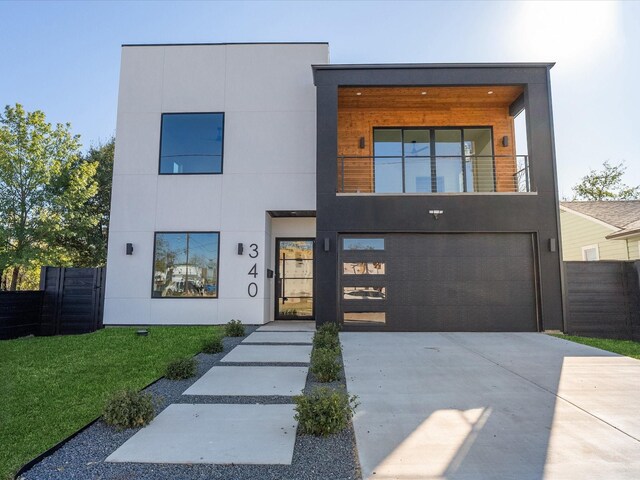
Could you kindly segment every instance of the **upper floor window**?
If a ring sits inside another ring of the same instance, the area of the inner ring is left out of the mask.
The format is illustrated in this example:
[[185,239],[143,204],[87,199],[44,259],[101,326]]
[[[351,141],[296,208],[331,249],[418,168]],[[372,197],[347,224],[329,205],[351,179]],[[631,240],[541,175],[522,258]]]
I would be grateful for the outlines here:
[[162,117],[159,174],[222,174],[224,126],[224,113],[164,113]]
[[495,192],[495,169],[491,128],[428,128],[374,128],[374,156],[373,161],[374,193],[419,193],[442,192]]

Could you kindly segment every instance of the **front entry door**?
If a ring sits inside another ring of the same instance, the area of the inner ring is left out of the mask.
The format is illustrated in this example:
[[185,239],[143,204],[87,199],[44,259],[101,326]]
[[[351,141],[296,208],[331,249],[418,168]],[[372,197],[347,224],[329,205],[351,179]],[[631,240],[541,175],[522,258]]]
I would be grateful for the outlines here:
[[277,238],[276,243],[276,276],[275,295],[276,299],[275,314],[275,319],[314,319],[313,299],[314,285],[314,261],[313,257],[314,247],[314,239]]

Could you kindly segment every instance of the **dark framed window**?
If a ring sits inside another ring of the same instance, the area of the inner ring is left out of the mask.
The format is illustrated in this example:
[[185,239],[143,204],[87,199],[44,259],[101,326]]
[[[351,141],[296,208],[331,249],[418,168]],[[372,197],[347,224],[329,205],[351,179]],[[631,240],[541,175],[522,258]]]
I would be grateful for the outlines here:
[[384,127],[374,129],[374,192],[379,193],[491,192],[496,191],[495,182],[495,158],[493,152],[492,127],[486,127],[412,127],[406,128]]
[[223,158],[224,120],[224,113],[163,113],[161,121],[161,132],[159,170],[159,174],[222,174]]
[[218,290],[219,232],[156,232],[154,240],[154,253],[152,298],[218,298]]

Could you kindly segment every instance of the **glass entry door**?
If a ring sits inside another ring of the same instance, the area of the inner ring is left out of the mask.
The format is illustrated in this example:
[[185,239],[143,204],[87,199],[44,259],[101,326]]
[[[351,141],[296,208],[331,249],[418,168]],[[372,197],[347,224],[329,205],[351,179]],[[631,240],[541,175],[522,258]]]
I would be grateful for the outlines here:
[[276,253],[277,257],[275,294],[276,298],[275,319],[312,319],[314,315],[313,301],[314,283],[314,261],[313,257],[314,239],[286,239],[278,238],[276,242]]

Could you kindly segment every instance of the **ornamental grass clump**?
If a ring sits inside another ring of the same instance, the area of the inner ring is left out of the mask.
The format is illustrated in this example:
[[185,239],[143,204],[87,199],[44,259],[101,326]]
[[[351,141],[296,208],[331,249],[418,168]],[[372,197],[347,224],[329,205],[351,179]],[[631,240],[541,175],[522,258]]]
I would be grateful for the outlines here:
[[340,348],[338,336],[328,331],[317,331],[314,335],[313,340],[313,344],[315,350],[319,348],[324,349],[330,349],[335,350]]
[[165,377],[172,380],[176,380],[187,379],[195,376],[197,363],[195,358],[185,358],[172,361],[167,365],[165,372]]
[[320,332],[324,334],[329,334],[333,335],[337,337],[341,328],[340,324],[336,322],[328,322],[323,324],[318,328],[318,332]]
[[356,396],[349,396],[344,392],[325,387],[317,387],[309,395],[299,395],[294,397],[295,409],[295,418],[299,423],[299,433],[306,434],[324,436],[340,432],[347,426],[354,412],[358,405]]
[[229,337],[241,337],[245,336],[245,328],[241,321],[233,319],[227,323],[225,327],[225,335]]
[[149,393],[145,393],[132,390],[123,390],[115,393],[108,399],[103,410],[103,419],[107,424],[115,427],[120,430],[128,428],[135,428],[144,426],[150,423],[155,416],[153,396]]
[[330,348],[319,348],[317,347],[313,349],[311,357],[310,370],[317,380],[323,383],[340,380],[341,365],[339,361],[339,350]]
[[220,337],[215,336],[205,340],[203,343],[201,350],[204,353],[210,354],[214,354],[223,352],[224,348],[222,340]]

